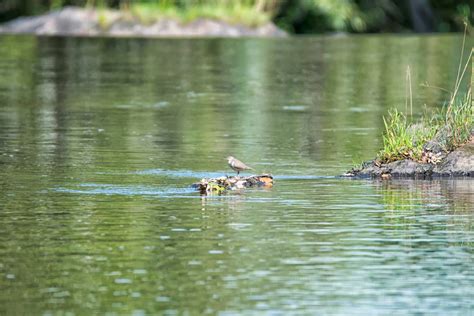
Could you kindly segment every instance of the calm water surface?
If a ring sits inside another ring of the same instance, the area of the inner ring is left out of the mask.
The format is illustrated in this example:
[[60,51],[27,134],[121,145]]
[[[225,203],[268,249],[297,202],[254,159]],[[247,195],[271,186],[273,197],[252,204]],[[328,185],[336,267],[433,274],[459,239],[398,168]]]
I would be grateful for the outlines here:
[[[456,74],[461,36],[402,37],[398,36],[316,37],[270,40],[244,39],[167,40],[40,38],[25,36],[0,36],[0,315],[66,315],[237,314],[341,314],[382,315],[405,314],[474,315],[474,182],[470,180],[392,181],[347,180],[336,177],[356,162],[373,157],[381,145],[382,117],[391,106],[405,109],[405,70],[411,66],[415,102],[414,115],[441,105],[448,96],[441,90],[420,87],[421,83],[450,88]],[[276,183],[272,189],[255,189],[203,198],[188,186],[202,178],[231,174],[224,158],[231,153],[261,172],[273,172]]]

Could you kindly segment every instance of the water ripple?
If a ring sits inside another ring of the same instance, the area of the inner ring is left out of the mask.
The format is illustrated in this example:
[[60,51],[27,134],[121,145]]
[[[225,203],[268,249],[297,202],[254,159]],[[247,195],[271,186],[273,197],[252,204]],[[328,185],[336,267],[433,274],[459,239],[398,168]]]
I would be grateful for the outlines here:
[[81,189],[63,188],[65,187],[54,188],[52,191],[56,192],[78,194],[101,195],[117,195],[134,196],[138,195],[145,196],[172,197],[191,197],[187,194],[195,193],[195,190],[191,188],[179,188],[173,187],[163,188],[159,188],[148,186],[126,186],[106,184],[85,183],[78,185]]

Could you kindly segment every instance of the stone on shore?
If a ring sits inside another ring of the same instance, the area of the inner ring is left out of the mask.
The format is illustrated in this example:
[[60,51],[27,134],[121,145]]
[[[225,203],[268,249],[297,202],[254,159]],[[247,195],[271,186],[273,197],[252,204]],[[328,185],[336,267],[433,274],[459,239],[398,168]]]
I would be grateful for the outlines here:
[[125,12],[114,10],[107,10],[85,9],[77,7],[65,7],[60,10],[50,12],[40,16],[18,18],[0,26],[0,33],[18,33],[42,35],[83,36],[150,37],[201,37],[205,36],[220,37],[237,37],[241,36],[262,37],[279,37],[286,36],[286,33],[270,22],[255,28],[211,19],[198,19],[189,23],[182,23],[173,19],[163,18],[149,24],[145,23]]
[[433,174],[439,176],[467,176],[474,177],[474,141],[471,142],[460,148],[450,153],[439,163],[434,166],[433,170]]

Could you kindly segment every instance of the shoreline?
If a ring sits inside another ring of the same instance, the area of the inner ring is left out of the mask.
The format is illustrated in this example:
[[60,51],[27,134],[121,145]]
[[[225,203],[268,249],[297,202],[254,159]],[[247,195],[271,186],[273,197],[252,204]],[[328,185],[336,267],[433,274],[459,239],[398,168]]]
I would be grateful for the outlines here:
[[72,36],[95,37],[147,37],[151,38],[172,37],[255,37],[276,38],[289,36],[270,21],[257,27],[251,27],[241,24],[233,24],[223,21],[206,18],[200,18],[186,23],[170,18],[162,18],[146,24],[137,17],[118,10],[109,10],[87,9],[69,6],[58,10],[49,12],[42,15],[30,17],[21,17],[0,25],[0,34],[29,34],[47,36]]
[[437,163],[429,163],[419,162],[409,159],[404,159],[395,161],[388,163],[379,163],[376,159],[364,162],[360,168],[354,168],[341,176],[346,177],[360,179],[428,179],[451,178],[474,178],[474,134],[472,134],[470,140],[465,144],[448,153]]

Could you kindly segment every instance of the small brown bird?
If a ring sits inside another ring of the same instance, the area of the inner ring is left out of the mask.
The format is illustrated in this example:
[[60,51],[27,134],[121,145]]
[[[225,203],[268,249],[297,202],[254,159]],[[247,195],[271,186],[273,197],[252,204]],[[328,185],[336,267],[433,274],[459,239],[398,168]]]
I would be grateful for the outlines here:
[[229,156],[225,159],[227,159],[229,167],[233,169],[235,171],[237,171],[237,175],[239,175],[239,172],[245,170],[252,170],[254,169],[250,167],[245,164],[239,160],[231,156]]

